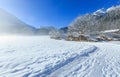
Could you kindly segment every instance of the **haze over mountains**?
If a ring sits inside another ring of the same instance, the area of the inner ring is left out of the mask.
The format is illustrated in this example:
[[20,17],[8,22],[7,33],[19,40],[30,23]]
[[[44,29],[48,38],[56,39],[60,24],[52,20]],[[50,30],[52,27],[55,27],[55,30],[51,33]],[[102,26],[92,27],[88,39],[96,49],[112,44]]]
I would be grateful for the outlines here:
[[[97,11],[90,14],[86,14],[78,17],[67,27],[59,29],[62,30],[66,33],[67,33],[67,29],[69,32],[75,32],[73,31],[80,32],[80,31],[83,32],[88,33],[96,31],[100,31],[104,30],[115,29],[120,28],[120,5],[116,6],[114,6],[107,9],[102,8],[102,9],[97,10]],[[9,34],[26,35],[48,35],[50,31],[51,30],[55,28],[53,27],[41,28],[37,29],[29,25],[18,19],[18,18],[4,10],[0,8],[0,34]]]
[[26,35],[30,34],[34,34],[35,28],[34,28],[23,22],[13,15],[4,10],[0,8],[0,34],[20,34],[24,35],[23,34],[25,35],[28,34]]
[[3,35],[9,34],[12,35],[48,35],[51,30],[55,29],[55,28],[51,26],[47,27],[43,27],[37,28],[31,26],[22,21],[15,16],[0,8],[0,34]]

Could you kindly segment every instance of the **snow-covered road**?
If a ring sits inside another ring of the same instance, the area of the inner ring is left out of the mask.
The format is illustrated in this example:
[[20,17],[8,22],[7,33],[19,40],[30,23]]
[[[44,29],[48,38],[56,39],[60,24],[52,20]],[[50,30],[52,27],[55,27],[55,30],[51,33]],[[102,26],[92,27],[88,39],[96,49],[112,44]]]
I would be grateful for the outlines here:
[[73,42],[61,40],[53,40],[51,39],[47,36],[26,37],[18,36],[20,37],[14,36],[3,36],[1,37],[0,38],[0,77],[120,77],[120,45],[118,42],[117,44],[113,43],[97,43],[79,42]]

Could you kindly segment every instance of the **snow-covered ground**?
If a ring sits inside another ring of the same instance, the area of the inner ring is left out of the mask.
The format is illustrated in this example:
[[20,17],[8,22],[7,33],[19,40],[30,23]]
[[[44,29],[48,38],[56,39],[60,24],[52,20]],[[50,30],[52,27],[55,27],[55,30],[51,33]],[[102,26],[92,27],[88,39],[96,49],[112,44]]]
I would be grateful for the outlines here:
[[61,40],[53,40],[51,39],[47,36],[37,36],[31,37],[13,36],[0,36],[0,77],[120,77],[120,44],[118,43],[99,43],[77,42],[73,42]]

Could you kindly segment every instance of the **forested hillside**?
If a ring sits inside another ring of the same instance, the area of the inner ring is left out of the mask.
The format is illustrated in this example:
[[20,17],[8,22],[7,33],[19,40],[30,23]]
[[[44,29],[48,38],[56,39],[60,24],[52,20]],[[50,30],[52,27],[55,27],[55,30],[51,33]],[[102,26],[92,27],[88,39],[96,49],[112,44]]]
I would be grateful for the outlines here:
[[103,9],[98,10],[95,12],[90,14],[86,14],[81,16],[78,16],[69,26],[69,30],[68,28],[69,33],[76,32],[84,34],[92,33],[106,30],[115,29],[120,29],[120,5],[116,6],[114,6],[110,8],[106,9],[102,8]]

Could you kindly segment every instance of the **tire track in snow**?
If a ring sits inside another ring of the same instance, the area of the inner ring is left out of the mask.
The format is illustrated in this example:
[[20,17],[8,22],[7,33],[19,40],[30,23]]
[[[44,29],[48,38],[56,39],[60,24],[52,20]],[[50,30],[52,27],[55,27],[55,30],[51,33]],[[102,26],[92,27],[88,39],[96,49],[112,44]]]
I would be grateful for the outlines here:
[[[92,58],[90,59],[87,58],[87,59],[83,61],[78,63],[77,65],[76,63],[76,67],[77,68],[73,67],[71,72],[70,72],[64,77],[85,77],[89,75],[92,71],[92,67],[94,66],[95,61],[96,60]],[[81,65],[81,68],[78,68],[79,65]],[[75,65],[74,64],[74,66],[75,66]],[[63,77],[63,76],[62,75],[62,77]]]
[[[113,57],[113,58],[110,59],[112,60],[105,60],[106,65],[104,66],[102,70],[103,72],[103,77],[120,77],[120,71],[119,73],[120,69],[119,70],[120,67],[117,67],[119,66],[115,65],[116,61],[114,60],[117,60],[117,59]],[[119,61],[117,61],[117,62],[118,62]],[[119,65],[120,65],[120,64],[119,63]]]
[[107,50],[105,48],[103,49],[100,48],[98,52],[92,57],[96,59],[96,60],[92,69],[92,71],[90,75],[86,77],[103,77],[103,71],[102,71],[105,61],[104,63],[104,59],[106,55],[101,52],[105,52]]
[[[99,61],[99,64],[96,63],[94,67],[95,71],[93,71],[93,73],[89,76],[87,77],[120,77],[120,71],[119,73],[120,69],[119,70],[120,66],[118,63],[120,59],[119,60],[119,56],[115,55],[116,53],[115,52],[119,52],[119,50],[115,51],[117,49],[114,49],[115,47],[112,48],[112,46],[109,50],[109,45],[106,49],[104,46],[105,45],[99,47],[100,49],[99,54],[98,52],[99,57],[96,57],[96,60]],[[113,51],[114,53],[111,54],[111,51]],[[118,68],[117,66],[116,68],[117,65],[114,64],[118,64]]]
[[[64,67],[69,66],[67,67],[71,66],[72,63],[76,63],[76,61],[78,65],[78,62],[82,62],[80,61],[83,57],[84,58],[89,57],[90,54],[95,52],[97,49],[98,48],[94,46],[92,47],[87,49],[82,52],[83,53],[77,54],[75,55],[63,62],[62,62],[54,67],[46,70],[44,72],[37,74],[39,75],[33,76],[36,77],[44,77],[49,76],[50,77],[54,77],[54,73],[55,73],[60,70],[61,72],[62,70],[60,69],[64,69]],[[84,60],[85,59],[83,59],[83,60]],[[89,67],[89,66],[88,65],[88,67]]]
[[[14,42],[4,44],[6,45],[0,44],[1,48],[0,53],[1,57],[0,58],[0,77],[44,77],[68,77],[120,77],[120,50],[120,46],[114,44],[100,43],[82,43],[59,41],[52,40],[48,39],[48,41],[44,40],[44,37],[42,41],[40,38],[33,40],[33,38],[25,39],[23,40],[25,41],[21,40],[22,41],[17,40]],[[92,48],[90,49],[86,49],[90,47],[90,46],[94,46],[94,45],[98,48],[92,52]],[[22,53],[23,56],[19,56],[19,55],[19,53]],[[11,52],[14,50],[16,50],[15,52]],[[80,52],[83,50],[84,50],[82,53]],[[51,55],[51,52],[55,52],[53,53]],[[43,53],[40,52],[45,52],[45,54]],[[36,43],[35,44],[35,45],[32,44]],[[15,45],[18,44],[18,46]],[[28,44],[23,44],[26,43]],[[10,46],[7,45],[9,44]],[[18,56],[14,56],[17,55],[18,55]],[[20,48],[19,46],[20,44]]]

